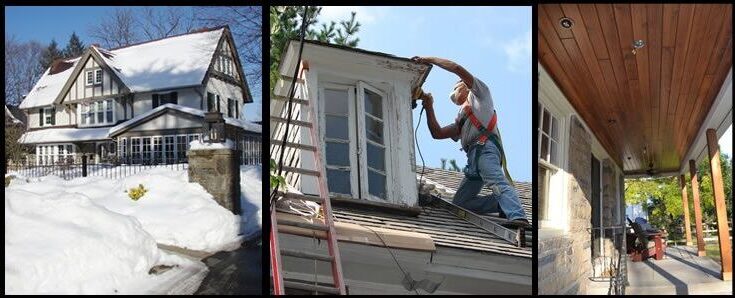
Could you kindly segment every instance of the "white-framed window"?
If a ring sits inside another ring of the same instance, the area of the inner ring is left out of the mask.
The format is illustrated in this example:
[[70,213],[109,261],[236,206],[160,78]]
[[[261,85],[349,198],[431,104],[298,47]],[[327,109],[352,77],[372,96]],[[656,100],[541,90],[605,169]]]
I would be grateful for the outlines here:
[[103,74],[103,70],[101,69],[92,69],[94,70],[89,70],[85,71],[85,85],[88,86],[102,84]]
[[323,126],[326,148],[324,155],[327,171],[327,180],[330,192],[356,198],[384,201],[391,201],[389,194],[391,179],[387,159],[388,138],[386,113],[387,97],[382,91],[363,82],[359,82],[354,86],[324,84],[320,91],[322,107]]
[[156,137],[152,137],[152,152],[153,164],[159,164],[163,162],[163,150],[162,137],[160,136],[154,136]]
[[164,161],[166,164],[170,164],[175,162],[176,158],[176,145],[175,140],[176,136],[174,135],[167,135],[163,137],[163,151]]
[[138,164],[142,162],[141,147],[141,138],[139,137],[132,137],[130,138],[131,142],[131,163],[134,164]]
[[41,109],[41,121],[40,126],[46,126],[55,125],[55,108],[53,107],[46,107]]
[[128,153],[129,155],[128,146],[128,139],[123,137],[119,138],[118,139],[118,157],[121,163],[127,163],[129,162],[129,158]]
[[538,103],[536,107],[539,116],[537,124],[538,156],[538,173],[537,182],[539,220],[543,222],[550,219],[550,199],[552,182],[552,178],[558,171],[561,167],[560,144],[560,136],[561,124],[560,117],[542,103]]
[[186,157],[186,152],[188,148],[189,144],[187,140],[187,135],[176,135],[176,154],[177,162],[186,160],[187,156]]
[[115,115],[116,106],[113,99],[104,99],[96,101],[85,102],[79,103],[78,116],[80,120],[80,126],[100,126],[113,124],[116,122]]
[[50,144],[40,145],[36,146],[36,163],[39,165],[52,165],[61,162],[72,162],[74,158],[75,154],[75,147],[73,144],[65,143],[59,144]]

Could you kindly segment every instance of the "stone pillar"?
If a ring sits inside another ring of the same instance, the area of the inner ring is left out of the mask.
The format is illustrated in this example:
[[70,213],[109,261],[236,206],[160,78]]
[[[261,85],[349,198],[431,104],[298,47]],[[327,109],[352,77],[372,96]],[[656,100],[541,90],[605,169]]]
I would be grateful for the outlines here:
[[240,186],[239,153],[237,150],[227,149],[201,149],[187,151],[189,163],[188,173],[190,182],[198,183],[203,186],[206,191],[210,193],[219,204],[235,214],[241,214],[239,201],[240,197]]
[[689,216],[688,202],[686,182],[683,174],[679,176],[679,181],[681,188],[682,197],[683,203],[683,210],[685,229],[686,245],[689,246],[693,245],[691,234],[691,226]]
[[714,193],[718,232],[718,237],[721,261],[721,278],[727,282],[732,279],[732,257],[729,236],[728,220],[726,212],[725,197],[724,189],[721,170],[719,146],[717,142],[717,137],[715,129],[708,129],[706,133],[710,163],[711,174]]
[[689,160],[689,165],[693,197],[693,201],[695,216],[695,224],[697,241],[698,253],[699,256],[705,256],[706,254],[703,236],[702,217],[699,192],[699,187],[697,177],[697,168],[695,160]]

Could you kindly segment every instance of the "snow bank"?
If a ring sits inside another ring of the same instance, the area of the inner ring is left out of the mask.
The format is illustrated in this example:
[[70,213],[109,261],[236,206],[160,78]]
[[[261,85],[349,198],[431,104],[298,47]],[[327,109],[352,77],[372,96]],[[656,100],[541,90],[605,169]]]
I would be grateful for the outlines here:
[[[213,200],[212,196],[198,184],[188,182],[187,171],[173,171],[169,169],[155,168],[120,180],[115,180],[98,177],[89,177],[65,180],[55,176],[50,176],[38,178],[38,183],[11,182],[11,189],[20,190],[39,195],[62,196],[68,193],[85,195],[94,203],[116,213],[130,216],[136,218],[145,230],[159,243],[195,250],[215,252],[231,245],[239,240],[239,218]],[[137,201],[131,200],[125,191],[138,186],[140,183],[149,191]]]
[[262,170],[261,166],[240,166],[240,182],[241,194],[240,203],[242,207],[241,222],[241,231],[247,239],[255,235],[262,230],[262,200],[263,195],[262,186]]
[[225,143],[208,143],[203,141],[195,140],[190,142],[190,150],[200,150],[223,149],[235,149],[235,145],[231,140],[227,139]]
[[95,204],[83,195],[70,193],[41,195],[23,190],[5,188],[5,293],[10,294],[42,293],[47,294],[123,293],[133,290],[125,287],[128,282],[148,278],[148,271],[158,262],[161,257],[155,241],[134,218],[117,214]]

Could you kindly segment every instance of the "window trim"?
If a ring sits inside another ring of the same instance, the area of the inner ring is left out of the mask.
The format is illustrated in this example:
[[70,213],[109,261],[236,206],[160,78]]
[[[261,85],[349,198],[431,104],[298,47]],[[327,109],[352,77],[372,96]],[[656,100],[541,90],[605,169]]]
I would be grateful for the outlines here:
[[[77,150],[76,146],[72,143],[50,143],[46,144],[40,144],[35,146],[35,159],[37,165],[53,165],[59,160],[60,156],[71,156],[72,158],[76,158]],[[58,146],[63,146],[66,154],[59,154]],[[71,148],[71,153],[68,152],[68,148]]]
[[[357,92],[358,100],[356,100],[358,117],[357,118],[359,129],[358,128],[359,135],[358,139],[361,140],[359,147],[360,165],[365,165],[360,167],[361,185],[366,185],[362,189],[362,197],[372,200],[382,202],[394,202],[392,191],[392,173],[390,165],[392,164],[390,159],[391,155],[390,132],[388,128],[390,126],[387,108],[389,99],[386,93],[378,89],[363,81],[357,81]],[[381,96],[383,100],[381,107],[382,109],[382,114],[383,140],[383,144],[379,144],[367,138],[366,123],[365,116],[373,118],[378,118],[367,113],[364,98],[366,89]],[[368,167],[367,157],[367,149],[368,143],[384,148],[384,171]],[[368,184],[369,170],[372,170],[385,176],[385,199],[370,194]]]
[[539,228],[550,229],[558,229],[567,230],[569,227],[567,217],[568,194],[566,185],[568,174],[566,174],[568,154],[568,143],[569,125],[572,114],[564,113],[554,104],[553,99],[545,98],[540,92],[538,104],[538,128],[534,127],[534,133],[536,138],[540,138],[543,125],[541,121],[544,109],[548,111],[557,121],[557,130],[558,134],[557,147],[557,160],[560,165],[555,165],[547,161],[540,158],[541,143],[539,139],[537,146],[537,152],[536,159],[539,166],[543,166],[551,170],[547,189],[549,193],[560,194],[552,196],[547,194],[547,213],[549,217],[543,220],[539,218]]
[[[41,121],[40,126],[54,126],[55,124],[55,114],[56,110],[54,106],[49,106],[51,107],[44,107],[40,109],[42,122]],[[47,119],[48,121],[50,123],[47,123]]]
[[[101,85],[103,82],[104,72],[102,68],[93,68],[85,70],[84,75],[85,73],[84,81],[85,79],[85,86],[94,86]],[[97,79],[98,73],[99,75],[99,82]]]

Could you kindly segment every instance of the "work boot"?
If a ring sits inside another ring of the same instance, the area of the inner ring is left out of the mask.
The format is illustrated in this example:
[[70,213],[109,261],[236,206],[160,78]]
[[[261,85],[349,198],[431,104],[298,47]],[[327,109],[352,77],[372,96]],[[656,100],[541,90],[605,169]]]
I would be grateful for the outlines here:
[[514,227],[520,228],[524,228],[524,229],[532,227],[531,226],[527,219],[523,218],[519,218],[517,219],[511,220],[508,224]]

